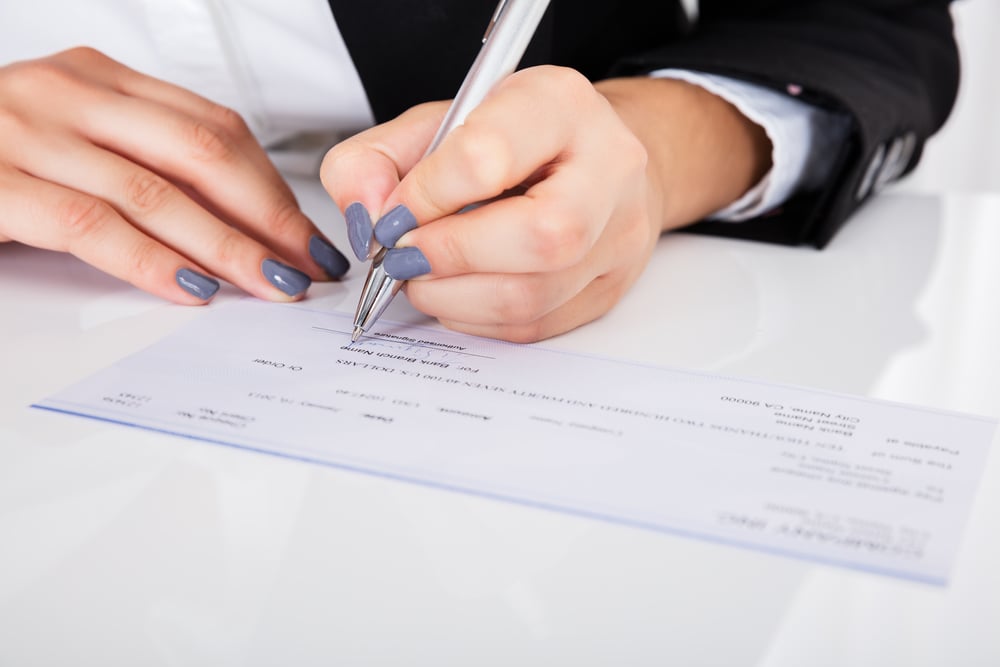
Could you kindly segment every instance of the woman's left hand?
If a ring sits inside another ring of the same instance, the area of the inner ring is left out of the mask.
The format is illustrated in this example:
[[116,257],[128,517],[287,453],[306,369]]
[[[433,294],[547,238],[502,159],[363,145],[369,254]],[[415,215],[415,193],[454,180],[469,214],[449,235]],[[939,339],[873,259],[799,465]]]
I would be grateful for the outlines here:
[[[623,296],[645,267],[662,229],[678,226],[737,198],[748,185],[735,185],[721,200],[665,206],[664,193],[680,170],[661,169],[665,151],[674,159],[685,141],[671,141],[671,134],[653,139],[658,165],[649,164],[649,146],[634,132],[664,105],[702,99],[703,92],[681,82],[637,79],[642,93],[650,83],[659,97],[654,105],[635,104],[629,80],[612,81],[607,96],[574,70],[542,65],[507,77],[428,157],[423,156],[446,112],[448,103],[427,103],[343,142],[329,151],[322,168],[322,182],[347,218],[352,247],[361,259],[371,253],[370,214],[378,216],[374,237],[389,250],[384,265],[390,276],[409,281],[405,289],[412,305],[457,331],[520,342],[535,341],[565,332],[603,315]],[[465,206],[478,201],[484,204],[460,213]]]

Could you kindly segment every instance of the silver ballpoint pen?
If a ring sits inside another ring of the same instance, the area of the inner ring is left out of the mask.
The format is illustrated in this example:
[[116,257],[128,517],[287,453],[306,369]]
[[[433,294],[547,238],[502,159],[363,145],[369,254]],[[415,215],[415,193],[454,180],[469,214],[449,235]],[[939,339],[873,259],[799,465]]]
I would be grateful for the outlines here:
[[[515,71],[548,5],[550,0],[500,0],[482,39],[483,46],[465,78],[440,127],[424,155],[430,154],[450,131],[463,123],[468,115],[498,82]],[[381,248],[374,257],[355,314],[352,342],[357,341],[378,319],[402,286],[403,282],[388,275],[382,266],[387,249]]]

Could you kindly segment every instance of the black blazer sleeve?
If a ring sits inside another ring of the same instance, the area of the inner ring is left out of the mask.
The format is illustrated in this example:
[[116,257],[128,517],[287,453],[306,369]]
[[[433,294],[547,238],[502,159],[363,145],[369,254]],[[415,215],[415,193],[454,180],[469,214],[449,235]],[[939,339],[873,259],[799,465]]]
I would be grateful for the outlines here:
[[[665,67],[686,68],[749,80],[844,113],[851,121],[850,138],[837,150],[835,172],[820,189],[798,194],[766,218],[739,223],[699,223],[694,230],[793,244],[825,245],[854,210],[880,186],[915,166],[926,139],[943,124],[954,102],[958,81],[958,58],[947,0],[700,0],[700,19],[692,25],[676,0],[553,0],[521,66],[548,63],[576,68],[592,80],[625,75],[640,75]],[[479,48],[478,39],[496,4],[496,0],[365,0],[330,0],[333,12],[365,87],[376,119],[381,123],[420,101],[452,97]]]
[[766,3],[701,0],[701,21],[687,36],[622,59],[613,71],[618,74],[637,74],[665,67],[686,68],[746,79],[821,106],[844,111],[853,119],[850,137],[835,156],[836,171],[820,190],[797,194],[782,209],[764,218],[743,223],[700,223],[694,230],[794,244],[808,243],[823,247],[851,214],[882,185],[914,168],[927,138],[943,125],[954,103],[959,83],[959,59],[947,0],[833,0],[827,1],[779,0]]

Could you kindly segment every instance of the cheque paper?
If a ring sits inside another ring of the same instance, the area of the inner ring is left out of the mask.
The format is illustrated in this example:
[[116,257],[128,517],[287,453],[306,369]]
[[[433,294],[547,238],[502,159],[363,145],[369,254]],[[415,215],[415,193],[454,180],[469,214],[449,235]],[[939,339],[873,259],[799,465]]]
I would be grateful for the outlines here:
[[376,332],[350,345],[351,318],[341,313],[244,300],[214,309],[170,336],[36,405],[44,408],[553,509],[839,565],[940,584],[946,582],[995,429],[995,421],[850,396],[645,365],[384,322]]

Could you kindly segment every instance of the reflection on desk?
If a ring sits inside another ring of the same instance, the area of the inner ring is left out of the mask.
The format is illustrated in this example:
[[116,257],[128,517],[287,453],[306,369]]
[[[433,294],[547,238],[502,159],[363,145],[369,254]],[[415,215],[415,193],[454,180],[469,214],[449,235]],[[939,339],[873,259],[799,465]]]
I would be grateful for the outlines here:
[[[5,243],[0,246],[0,303],[5,304],[0,355],[7,381],[0,390],[0,664],[327,665],[331,664],[818,665],[994,665],[1000,661],[1000,532],[1000,456],[991,456],[949,588],[939,589],[571,517],[31,410],[26,406],[162,337],[200,312],[164,304],[67,257]],[[990,416],[1000,415],[1000,306],[997,302],[1000,196],[884,196],[870,203],[827,249],[787,248],[682,234],[665,237],[633,292],[605,318],[550,342],[565,349],[807,386]],[[295,183],[306,210],[345,248],[344,226],[316,183]],[[351,304],[363,268],[355,265],[350,282],[313,286],[316,294]],[[398,298],[386,317],[432,325]],[[225,286],[217,299],[223,302],[241,296]]]

